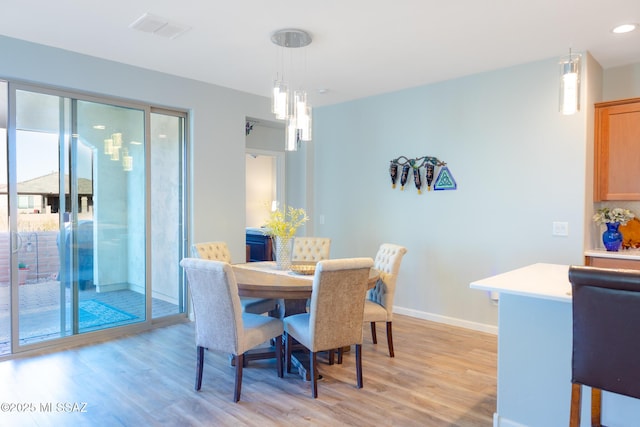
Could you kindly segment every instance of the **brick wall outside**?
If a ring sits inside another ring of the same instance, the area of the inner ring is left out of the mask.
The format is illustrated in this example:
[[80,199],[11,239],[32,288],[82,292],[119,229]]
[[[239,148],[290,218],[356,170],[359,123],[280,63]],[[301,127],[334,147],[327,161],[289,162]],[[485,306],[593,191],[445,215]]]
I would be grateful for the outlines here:
[[[28,266],[29,270],[27,277],[27,282],[41,281],[55,279],[58,273],[60,263],[58,254],[57,241],[58,231],[38,231],[32,232],[19,233],[21,242],[21,246],[17,253],[18,258],[18,262],[23,262]],[[8,232],[0,233],[0,248],[5,248],[5,250],[0,250],[0,283],[9,283],[9,254],[11,250]]]

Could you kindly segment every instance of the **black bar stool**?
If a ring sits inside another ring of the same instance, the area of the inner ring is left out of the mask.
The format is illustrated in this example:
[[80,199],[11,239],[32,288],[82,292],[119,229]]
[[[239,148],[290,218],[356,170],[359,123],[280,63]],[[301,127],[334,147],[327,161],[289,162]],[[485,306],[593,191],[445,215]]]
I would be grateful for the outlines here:
[[640,399],[640,364],[637,359],[640,352],[640,271],[611,269],[580,266],[571,266],[569,270],[569,280],[572,284],[573,308],[572,392],[570,418],[570,427],[578,427],[580,423],[581,397],[581,388],[583,384],[592,388],[591,426],[601,426],[601,390],[603,390]]

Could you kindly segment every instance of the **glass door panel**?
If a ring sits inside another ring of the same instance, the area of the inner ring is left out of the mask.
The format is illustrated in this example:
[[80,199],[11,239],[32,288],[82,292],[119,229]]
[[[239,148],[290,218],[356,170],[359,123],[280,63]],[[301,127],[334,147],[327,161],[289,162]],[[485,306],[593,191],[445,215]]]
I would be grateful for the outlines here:
[[11,271],[10,266],[11,257],[10,250],[10,238],[8,216],[8,197],[7,164],[7,122],[8,86],[6,81],[0,81],[0,356],[11,352],[11,310],[10,275]]
[[[60,226],[58,210],[60,203],[60,189],[59,156],[60,148],[65,146],[65,138],[70,132],[66,127],[64,111],[70,104],[58,96],[17,90],[11,93],[15,107],[15,125],[11,127],[9,148],[10,182],[9,196],[12,258],[11,269],[13,295],[18,295],[18,340],[13,342],[14,348],[67,335],[67,318],[66,303],[69,299],[68,292],[53,275],[58,272],[57,251],[53,252],[53,265],[44,266],[45,246],[56,249],[56,241]],[[24,114],[26,108],[34,108],[29,114]]]
[[183,257],[184,236],[183,217],[184,219],[182,186],[184,176],[185,117],[177,112],[151,112],[150,121],[151,142],[150,146],[151,182],[151,222],[153,255],[152,272],[152,317],[156,318],[185,312],[183,278],[177,261]]
[[[77,107],[78,150],[75,165],[78,172],[75,181],[77,188],[92,187],[91,197],[73,199],[78,200],[77,243],[77,263],[79,298],[79,333],[144,321],[146,318],[146,271],[145,130],[144,110],[78,100]],[[93,241],[88,244],[83,239],[83,228]],[[93,251],[83,256],[82,250]],[[86,205],[86,215],[81,212]],[[84,149],[86,156],[81,155]]]
[[[12,287],[18,298],[18,346],[146,320],[146,291],[145,168],[144,154],[145,128],[145,110],[17,89],[15,93],[15,133],[9,144],[10,181],[17,184],[10,186],[12,243]],[[20,267],[25,267],[27,274],[23,281]]]

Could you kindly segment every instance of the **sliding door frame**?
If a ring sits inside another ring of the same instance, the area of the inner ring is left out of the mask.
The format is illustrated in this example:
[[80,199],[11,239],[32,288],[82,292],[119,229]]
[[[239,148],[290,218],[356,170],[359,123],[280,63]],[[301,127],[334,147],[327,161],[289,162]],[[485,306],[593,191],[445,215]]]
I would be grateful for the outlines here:
[[[170,225],[180,227],[179,238],[179,259],[187,254],[190,217],[189,182],[188,178],[190,174],[188,156],[190,149],[189,115],[187,110],[173,109],[162,107],[155,107],[145,103],[107,96],[89,94],[79,91],[65,90],[6,79],[8,94],[7,146],[7,173],[12,179],[8,184],[8,197],[11,202],[17,200],[18,192],[16,178],[16,91],[22,90],[67,98],[75,105],[78,100],[140,110],[144,112],[144,135],[146,147],[144,151],[145,173],[145,250],[146,254],[145,293],[145,320],[136,323],[78,334],[77,319],[73,321],[73,334],[50,340],[20,345],[19,324],[19,297],[14,278],[10,286],[11,354],[0,356],[0,360],[39,351],[43,348],[62,348],[71,345],[88,343],[132,333],[137,333],[160,326],[188,321],[188,313],[185,274],[179,274],[177,278],[178,293],[177,314],[153,318],[152,313],[152,272],[153,258],[151,216],[151,157],[150,118],[152,112],[180,117],[184,126],[183,139],[179,148],[181,155],[179,162],[180,178],[180,208],[181,223]],[[18,245],[13,235],[17,228],[17,207],[9,205],[10,253]],[[11,270],[17,271],[18,257],[11,255]],[[77,288],[72,294],[72,304],[77,308]],[[65,144],[74,139],[67,133]],[[63,209],[64,195],[60,194]]]

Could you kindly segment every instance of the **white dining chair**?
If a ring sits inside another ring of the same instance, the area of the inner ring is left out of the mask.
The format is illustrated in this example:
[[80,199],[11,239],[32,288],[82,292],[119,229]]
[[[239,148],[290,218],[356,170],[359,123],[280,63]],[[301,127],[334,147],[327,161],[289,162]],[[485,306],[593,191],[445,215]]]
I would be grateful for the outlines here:
[[310,308],[310,312],[284,317],[285,345],[285,352],[287,372],[291,370],[292,337],[310,351],[310,374],[312,397],[317,398],[318,367],[316,354],[321,351],[327,351],[355,344],[356,352],[356,372],[358,389],[363,387],[362,364],[362,322],[365,297],[370,270],[373,265],[373,258],[352,258],[348,259],[322,260],[317,263],[313,281]]
[[233,355],[235,364],[235,379],[234,402],[238,402],[241,394],[244,354],[249,350],[273,338],[276,344],[276,360],[278,377],[283,377],[282,354],[282,344],[283,324],[282,320],[267,316],[242,312],[236,279],[233,270],[229,264],[224,262],[192,258],[184,258],[180,264],[186,272],[188,284],[191,294],[195,320],[197,356],[195,390],[201,390],[205,349],[222,351]]
[[398,245],[389,243],[385,243],[380,246],[375,259],[374,266],[380,273],[380,278],[374,287],[368,291],[365,302],[363,319],[365,324],[370,323],[373,344],[377,344],[376,326],[376,322],[386,322],[387,343],[390,357],[394,357],[394,351],[392,333],[393,305],[397,279],[402,259],[407,251],[405,247]]
[[[226,243],[221,241],[215,241],[213,242],[208,242],[193,244],[191,248],[192,257],[197,258],[220,261],[224,262],[231,263],[231,257],[230,252]],[[270,313],[278,313],[280,302],[276,299],[241,297],[241,304],[244,312],[257,314]]]
[[331,240],[330,238],[316,237],[295,237],[293,243],[292,258],[292,262],[316,262],[330,258],[330,252]]

